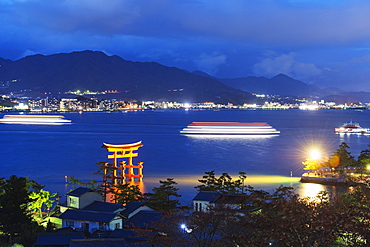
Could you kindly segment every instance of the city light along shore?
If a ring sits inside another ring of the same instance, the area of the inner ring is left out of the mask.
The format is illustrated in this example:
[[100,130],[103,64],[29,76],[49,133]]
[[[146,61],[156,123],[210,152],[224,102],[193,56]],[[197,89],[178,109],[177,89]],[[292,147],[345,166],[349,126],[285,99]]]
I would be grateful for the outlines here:
[[202,135],[276,135],[281,132],[277,130],[270,125],[266,123],[262,122],[255,122],[251,123],[243,122],[193,122],[185,128],[180,131],[181,134],[188,134],[193,135],[191,134]]

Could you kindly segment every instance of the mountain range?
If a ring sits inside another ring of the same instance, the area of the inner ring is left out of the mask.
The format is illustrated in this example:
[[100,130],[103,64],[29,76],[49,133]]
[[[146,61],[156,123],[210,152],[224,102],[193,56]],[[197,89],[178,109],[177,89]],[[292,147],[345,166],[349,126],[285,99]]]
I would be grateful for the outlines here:
[[347,99],[355,100],[360,96],[364,99],[370,99],[369,93],[359,93],[346,94],[338,89],[321,89],[281,74],[270,79],[263,77],[255,77],[251,76],[243,78],[225,79],[216,78],[199,71],[191,72],[174,67],[169,67],[153,62],[132,62],[115,55],[109,56],[102,52],[96,51],[80,51],[82,52],[63,53],[45,56],[41,55],[34,55],[25,57],[16,61],[0,58],[0,93],[20,93],[30,96],[35,96],[43,94],[62,95],[69,91],[86,90],[103,92],[104,91],[117,92],[100,96],[130,100],[144,100],[190,102],[206,102],[242,104],[256,102],[256,97],[251,93],[288,96],[337,98],[335,100],[343,100]]
[[102,52],[92,51],[65,53],[46,56],[42,55],[33,55],[14,61],[0,59],[0,79],[3,92],[21,92],[29,94],[45,93],[62,94],[68,91],[84,90],[97,91],[118,91],[119,93],[104,96],[130,100],[134,99],[142,101],[146,100],[188,102],[202,102],[209,101],[221,103],[229,103],[240,104],[253,100],[255,97],[249,93],[228,86],[217,80],[201,76],[173,67],[169,67],[153,62],[134,62],[125,60],[118,56],[109,56]]

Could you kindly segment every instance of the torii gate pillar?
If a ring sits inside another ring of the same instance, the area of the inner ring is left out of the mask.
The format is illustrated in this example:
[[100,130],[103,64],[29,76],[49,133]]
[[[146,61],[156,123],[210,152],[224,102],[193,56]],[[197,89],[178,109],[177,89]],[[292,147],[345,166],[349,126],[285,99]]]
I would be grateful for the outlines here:
[[[108,154],[108,159],[113,159],[113,172],[112,183],[116,185],[116,184],[123,183],[125,180],[134,181],[135,178],[138,178],[138,181],[142,181],[143,175],[142,171],[144,162],[138,162],[136,166],[133,163],[133,157],[137,157],[139,153],[134,152],[144,145],[140,141],[135,143],[118,145],[103,143],[102,147],[106,149],[113,154]],[[119,159],[122,159],[126,157],[128,162],[124,161],[119,161]],[[135,169],[137,169],[137,173],[135,175]],[[121,170],[121,172],[118,171]]]

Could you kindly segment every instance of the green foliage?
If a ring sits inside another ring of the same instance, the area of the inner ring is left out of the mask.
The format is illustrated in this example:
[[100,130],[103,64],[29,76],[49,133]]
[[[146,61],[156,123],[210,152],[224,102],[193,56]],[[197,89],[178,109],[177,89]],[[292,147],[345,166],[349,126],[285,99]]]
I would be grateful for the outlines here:
[[8,243],[14,243],[16,242],[24,244],[26,246],[31,246],[35,239],[37,233],[43,229],[37,225],[37,223],[33,221],[32,214],[28,207],[28,206],[33,200],[30,196],[33,191],[39,192],[43,187],[31,179],[30,181],[27,177],[19,177],[12,175],[7,181],[4,177],[0,179],[0,232],[8,238]]
[[129,183],[126,183],[118,185],[116,190],[112,192],[115,202],[121,204],[125,205],[133,201],[143,201],[144,197],[140,190],[139,186],[137,185],[130,185]]
[[216,177],[214,170],[209,172],[205,172],[206,175],[203,176],[203,179],[197,180],[202,184],[195,187],[198,191],[217,191],[221,193],[228,194],[244,194],[246,191],[254,189],[250,186],[245,186],[244,182],[247,177],[245,172],[239,172],[239,176],[238,179],[234,180],[228,173],[222,173],[221,177]]
[[311,159],[313,158],[308,157],[304,162],[301,163],[306,167],[302,168],[305,170],[316,170],[322,167],[320,165],[318,162],[318,161]]
[[346,168],[350,166],[352,166],[352,167],[356,165],[355,159],[354,158],[348,150],[350,148],[347,143],[343,142],[339,145],[339,147],[334,154],[338,156],[340,161],[339,166],[339,168]]
[[[365,149],[361,151],[359,156],[358,157],[357,162],[356,164],[358,168],[361,172],[362,174],[366,169],[369,164],[370,166],[370,149]],[[368,147],[370,147],[370,144],[368,144]]]
[[85,187],[89,188],[93,190],[99,190],[99,185],[97,181],[96,180],[92,180],[87,182],[83,182],[72,176],[69,176],[67,179],[67,184],[72,186],[73,189],[76,189],[78,187]]
[[35,212],[36,219],[40,224],[45,218],[50,216],[51,209],[55,200],[54,200],[50,198],[55,198],[57,195],[57,193],[50,194],[50,192],[42,189],[39,191],[32,191],[30,195],[29,196],[32,200],[29,204],[29,209],[33,212]]
[[180,204],[178,198],[182,196],[177,193],[178,190],[180,190],[173,185],[177,185],[177,182],[174,181],[173,178],[167,178],[167,180],[165,181],[159,181],[161,185],[159,187],[155,187],[152,189],[153,193],[145,193],[144,196],[145,196],[147,205],[154,208],[154,209],[162,211],[170,211],[176,209]]
[[[370,239],[370,201],[368,196],[369,192],[360,187],[338,197],[331,196],[326,192],[322,192],[315,198],[302,198],[290,187],[279,187],[272,193],[265,192],[251,194],[253,201],[258,201],[261,206],[258,211],[252,211],[246,208],[235,208],[224,205],[215,205],[206,212],[194,212],[185,222],[184,218],[177,217],[178,223],[174,223],[169,220],[169,224],[158,226],[159,230],[168,233],[168,237],[160,239],[150,239],[151,243],[164,246],[249,246],[253,247],[268,246],[299,246],[303,247],[320,246],[334,247],[353,246],[368,246]],[[179,227],[181,223],[186,223],[188,233],[183,233],[182,239],[173,229],[176,225]],[[176,219],[172,215],[170,219]]]
[[100,191],[102,195],[104,201],[106,201],[107,194],[113,192],[112,189],[114,186],[111,179],[114,175],[113,173],[114,169],[114,165],[108,162],[99,162],[95,164],[99,166],[98,171],[92,174],[95,175],[99,175],[102,177],[103,181],[97,189],[97,191]]

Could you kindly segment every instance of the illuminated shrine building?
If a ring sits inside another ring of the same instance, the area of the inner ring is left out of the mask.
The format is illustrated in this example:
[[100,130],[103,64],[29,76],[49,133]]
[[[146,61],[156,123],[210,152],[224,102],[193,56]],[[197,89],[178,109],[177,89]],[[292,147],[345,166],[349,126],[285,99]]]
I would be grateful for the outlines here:
[[[142,171],[144,162],[137,162],[136,166],[133,163],[133,158],[138,156],[137,150],[144,145],[140,141],[135,143],[118,145],[103,143],[102,147],[107,149],[110,154],[108,154],[108,159],[113,159],[112,168],[112,173],[110,177],[113,185],[123,184],[127,181],[133,182],[136,177],[138,181],[142,181],[143,175]],[[106,176],[107,171],[104,171]]]

